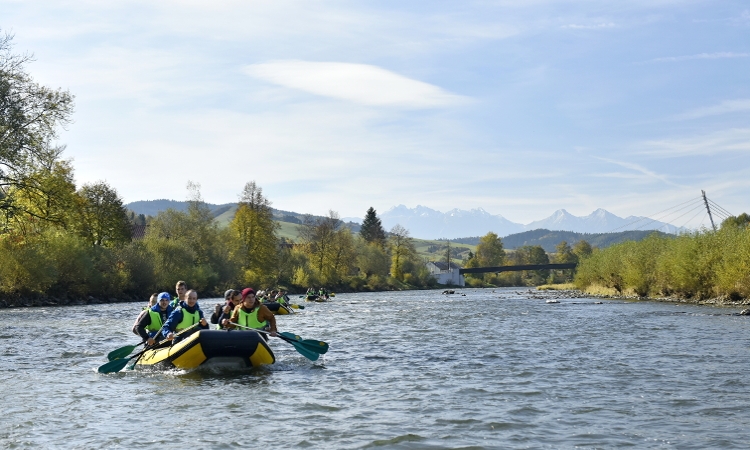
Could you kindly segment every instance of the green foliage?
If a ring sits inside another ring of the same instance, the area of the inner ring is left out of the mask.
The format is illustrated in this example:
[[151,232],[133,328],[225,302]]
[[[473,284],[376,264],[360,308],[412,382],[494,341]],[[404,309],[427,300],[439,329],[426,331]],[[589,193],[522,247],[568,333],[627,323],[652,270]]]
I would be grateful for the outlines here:
[[131,225],[126,211],[116,190],[102,181],[96,183],[84,185],[77,193],[79,198],[79,217],[77,222],[80,234],[94,245],[119,246],[129,242],[131,237]]
[[396,225],[390,230],[389,245],[391,256],[391,276],[398,281],[404,281],[405,270],[404,266],[407,262],[412,260],[416,255],[416,250],[407,230],[400,225]]
[[642,296],[672,296],[703,299],[715,296],[746,297],[750,294],[750,230],[744,227],[726,226],[717,232],[709,231],[682,234],[676,238],[666,238],[655,234],[640,242],[628,242],[593,252],[590,257],[582,260],[577,271],[575,282],[579,288],[598,286],[613,288],[622,293],[632,293]]
[[731,216],[724,220],[721,224],[721,228],[729,227],[733,227],[738,228],[747,227],[750,222],[750,217],[747,213],[743,213],[738,216]]
[[261,188],[253,182],[246,183],[235,216],[229,225],[231,240],[231,257],[241,268],[242,276],[240,281],[242,285],[263,286],[279,282],[278,265],[279,241],[275,233],[278,227],[277,223],[273,219],[270,201],[263,196]]
[[367,211],[359,233],[362,238],[368,243],[373,243],[385,248],[386,240],[385,232],[382,226],[381,220],[377,217],[376,210],[371,206]]

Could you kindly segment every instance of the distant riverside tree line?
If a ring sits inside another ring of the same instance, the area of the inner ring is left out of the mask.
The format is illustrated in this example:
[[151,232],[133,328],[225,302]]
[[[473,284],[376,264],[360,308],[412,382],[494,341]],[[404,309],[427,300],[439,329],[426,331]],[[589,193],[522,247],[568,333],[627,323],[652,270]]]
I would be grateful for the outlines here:
[[600,286],[612,289],[621,294],[658,297],[673,297],[700,300],[721,297],[737,300],[750,297],[750,217],[745,213],[735,217],[730,217],[723,221],[718,231],[703,230],[671,237],[652,235],[639,242],[625,242],[592,252],[590,257],[583,259],[577,269],[575,284],[582,289],[591,289]]
[[[167,290],[178,280],[185,280],[204,295],[217,294],[230,287],[249,286],[260,288],[278,286],[302,290],[314,285],[340,290],[378,290],[434,287],[435,283],[406,229],[398,225],[386,233],[373,207],[367,210],[360,232],[354,235],[332,210],[326,217],[306,216],[300,225],[298,242],[293,244],[277,237],[278,224],[272,217],[271,204],[253,180],[245,184],[236,214],[228,226],[220,229],[200,195],[200,186],[188,181],[189,206],[186,211],[167,210],[154,217],[139,217],[126,211],[116,190],[103,181],[76,186],[71,162],[62,158],[63,147],[53,145],[59,128],[70,122],[74,98],[67,91],[53,90],[36,84],[24,68],[30,56],[12,54],[10,35],[0,36],[0,297],[43,295],[72,299],[86,296],[146,298],[151,292]],[[672,237],[653,236],[640,242],[627,242],[604,249],[594,249],[584,240],[572,246],[562,241],[551,259],[541,246],[525,246],[506,253],[502,240],[493,232],[480,238],[474,254],[470,252],[465,267],[580,262],[574,280],[580,288],[602,286],[639,295],[674,295],[697,299],[714,296],[747,297],[750,293],[750,239],[747,214],[725,220],[718,232],[704,231]],[[466,275],[469,286],[514,286],[571,281],[572,271],[527,271]],[[143,238],[132,239],[133,225],[146,225]],[[447,244],[444,257],[446,262],[454,261],[456,253]]]

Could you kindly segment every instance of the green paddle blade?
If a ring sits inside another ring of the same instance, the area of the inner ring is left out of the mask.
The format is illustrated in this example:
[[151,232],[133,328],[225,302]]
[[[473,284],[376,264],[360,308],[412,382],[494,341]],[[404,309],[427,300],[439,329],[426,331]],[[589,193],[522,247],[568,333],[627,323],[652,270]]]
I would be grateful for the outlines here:
[[329,346],[326,342],[309,339],[305,339],[299,342],[299,344],[310,350],[320,354],[325,354],[328,350]]
[[111,361],[118,359],[124,358],[130,355],[135,348],[143,344],[143,342],[136,345],[130,345],[122,347],[118,349],[114,350],[107,355],[108,360]]
[[303,339],[299,336],[292,333],[286,332],[277,333],[290,341],[296,342],[299,346],[303,347],[308,350],[320,354],[324,354],[328,351],[329,345],[323,341],[319,341],[311,339]]
[[282,334],[277,334],[277,337],[293,345],[297,351],[308,359],[314,361],[319,358],[319,354],[308,349],[305,346],[294,340],[281,335]]
[[292,333],[288,332],[278,332],[279,335],[291,340],[296,341],[301,341],[302,339],[298,336]]
[[106,363],[98,368],[98,372],[103,374],[118,372],[126,366],[130,360],[130,358],[123,358],[121,359],[116,359],[107,363]]

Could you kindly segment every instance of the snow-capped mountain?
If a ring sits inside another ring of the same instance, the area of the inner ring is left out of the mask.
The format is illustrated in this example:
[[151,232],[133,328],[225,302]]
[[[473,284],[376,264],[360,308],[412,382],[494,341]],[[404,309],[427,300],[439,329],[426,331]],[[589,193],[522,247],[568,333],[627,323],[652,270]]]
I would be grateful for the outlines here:
[[[584,233],[601,233],[634,230],[657,230],[670,233],[677,233],[677,228],[669,224],[642,217],[630,216],[626,218],[621,218],[603,209],[599,209],[586,216],[575,216],[563,209],[556,211],[549,217],[525,225],[512,222],[500,215],[492,215],[480,208],[469,210],[454,209],[445,213],[420,205],[414,208],[399,205],[379,215],[386,232],[398,223],[408,230],[412,236],[425,239],[456,238],[472,236],[481,236],[491,231],[496,233],[501,237],[520,232],[542,228],[557,231],[570,231]],[[362,219],[346,218],[344,219],[360,223]]]
[[387,231],[397,224],[399,224],[410,231],[411,236],[423,238],[452,238],[483,235],[489,231],[493,231],[502,236],[524,231],[523,225],[512,222],[499,215],[492,215],[480,208],[467,211],[458,209],[454,209],[445,213],[419,205],[415,208],[408,208],[403,205],[399,205],[379,215],[384,228]]

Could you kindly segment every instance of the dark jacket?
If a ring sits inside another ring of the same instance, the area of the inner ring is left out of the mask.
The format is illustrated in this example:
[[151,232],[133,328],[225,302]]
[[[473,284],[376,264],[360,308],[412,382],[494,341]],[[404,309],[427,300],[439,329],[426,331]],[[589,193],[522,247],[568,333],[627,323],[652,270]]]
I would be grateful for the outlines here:
[[[224,328],[222,324],[223,319],[225,319],[229,320],[231,317],[236,305],[230,301],[227,301],[222,307],[222,312],[218,319],[219,328],[223,329]],[[225,312],[226,306],[229,305],[229,312]]]

